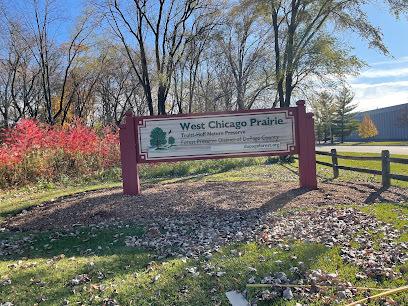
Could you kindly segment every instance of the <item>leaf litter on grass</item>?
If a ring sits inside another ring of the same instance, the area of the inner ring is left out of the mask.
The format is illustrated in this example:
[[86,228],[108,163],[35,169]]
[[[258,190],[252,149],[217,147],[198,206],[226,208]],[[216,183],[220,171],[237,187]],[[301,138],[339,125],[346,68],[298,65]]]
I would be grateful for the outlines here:
[[[228,254],[224,254],[226,246],[236,244],[256,243],[289,254],[293,248],[293,241],[314,244],[322,244],[329,248],[338,249],[343,261],[359,267],[361,271],[356,272],[355,279],[391,280],[400,278],[402,272],[397,267],[407,262],[407,244],[399,239],[407,228],[396,228],[356,208],[338,207],[330,207],[323,202],[309,210],[306,205],[296,211],[284,209],[280,212],[249,206],[244,209],[236,209],[229,207],[212,213],[207,210],[186,214],[155,215],[155,218],[145,219],[145,235],[124,234],[126,226],[123,222],[109,222],[92,225],[90,229],[105,230],[120,228],[111,238],[118,245],[123,245],[130,249],[141,248],[153,250],[158,263],[168,258],[186,258],[189,264],[184,271],[184,276],[198,279],[205,275],[213,277],[221,282],[231,281],[230,270],[211,264],[214,257],[222,256],[239,258],[244,255],[241,250],[232,248]],[[278,298],[314,301],[333,302],[350,299],[357,294],[352,285],[336,274],[313,268],[306,269],[306,265],[291,254],[289,268],[288,261],[277,258],[274,262],[278,271],[265,276],[269,271],[259,271],[250,265],[241,269],[249,273],[247,282],[260,282],[271,285],[298,285],[299,287],[273,287],[263,290],[256,295],[257,300],[269,301]],[[83,227],[74,227],[70,232],[54,231],[40,246],[42,250],[37,252],[50,252],[53,245],[50,241],[57,242],[68,237],[75,237],[83,242],[81,247],[74,246],[80,255],[93,256],[102,250],[93,242],[95,233],[91,230],[86,233]],[[33,247],[33,237],[29,235],[20,239],[8,238],[0,238],[0,253],[8,256],[22,254],[24,247]],[[166,277],[160,270],[151,275],[152,285],[161,284],[161,277]],[[98,278],[95,271],[84,284],[93,288],[100,285],[94,283]],[[52,265],[60,260],[61,253],[50,258],[47,264]],[[77,279],[81,287],[81,279],[88,279],[82,274],[71,275],[71,280]],[[334,195],[323,194],[319,197],[330,204]],[[374,237],[379,234],[383,237],[380,243],[374,243]],[[330,286],[335,289],[323,289],[322,285]],[[15,268],[23,267],[21,263],[17,262]],[[300,287],[311,284],[312,288]],[[267,259],[260,257],[260,262]],[[265,274],[261,279],[259,274]]]
[[[289,213],[278,216],[274,214],[261,214],[257,212],[219,216],[208,218],[191,218],[187,220],[180,219],[174,220],[167,218],[156,220],[153,226],[160,229],[161,234],[154,237],[150,236],[126,237],[125,244],[130,247],[142,247],[154,250],[159,259],[185,256],[189,258],[198,259],[202,256],[210,258],[215,254],[220,252],[221,247],[233,243],[242,243],[255,242],[286,251],[290,251],[292,242],[297,241],[315,244],[322,244],[329,248],[339,248],[342,261],[358,266],[362,270],[355,274],[355,280],[370,278],[378,281],[395,279],[401,277],[401,273],[396,267],[408,262],[408,247],[406,243],[397,240],[403,232],[384,222],[379,221],[373,216],[366,214],[355,208],[328,208],[300,211],[295,214]],[[268,300],[279,298],[290,300],[294,298],[307,301],[319,300],[329,303],[338,302],[352,298],[359,293],[349,281],[342,281],[339,275],[318,270],[304,270],[304,264],[300,262],[291,266],[292,278],[288,278],[284,272],[263,278],[260,283],[269,284],[292,284],[299,285],[310,284],[312,288],[290,288],[280,287],[264,290],[257,296],[258,300]],[[373,242],[373,233],[380,234],[384,237],[379,245],[375,246]],[[199,273],[196,267],[192,267],[187,269],[192,276]],[[323,289],[318,286],[330,286],[335,290]],[[248,283],[256,281],[253,275],[248,279]],[[231,256],[239,256],[235,250],[231,250]],[[256,269],[248,267],[249,271],[256,273]],[[353,246],[353,241],[359,242],[357,247]],[[214,275],[220,276],[222,272],[218,272]]]

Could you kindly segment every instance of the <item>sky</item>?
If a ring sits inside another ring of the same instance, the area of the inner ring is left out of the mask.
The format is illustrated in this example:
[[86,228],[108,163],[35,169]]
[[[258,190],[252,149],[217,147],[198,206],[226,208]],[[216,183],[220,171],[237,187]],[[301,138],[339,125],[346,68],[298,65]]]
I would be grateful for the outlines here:
[[355,94],[355,101],[358,105],[357,109],[361,111],[375,109],[399,104],[408,103],[408,21],[407,17],[403,17],[399,20],[387,13],[385,5],[367,7],[367,14],[371,22],[380,28],[384,35],[384,41],[390,52],[390,56],[384,56],[375,50],[369,49],[367,43],[358,38],[356,34],[350,37],[350,45],[355,48],[353,53],[366,62],[368,66],[363,69],[358,77],[350,77],[348,80]]

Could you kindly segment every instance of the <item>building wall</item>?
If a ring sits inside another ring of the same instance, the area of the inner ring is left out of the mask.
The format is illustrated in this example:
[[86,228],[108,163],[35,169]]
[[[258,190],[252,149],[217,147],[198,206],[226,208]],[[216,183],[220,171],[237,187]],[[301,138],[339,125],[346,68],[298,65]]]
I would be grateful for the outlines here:
[[[408,116],[408,103],[400,105],[394,106],[359,113],[355,114],[355,119],[361,122],[364,116],[367,115],[370,117],[376,126],[379,134],[375,137],[368,139],[370,140],[381,141],[408,140],[408,122],[404,122],[402,119],[403,115],[406,119]],[[346,137],[345,141],[361,141],[365,140],[359,137],[357,130],[350,135],[351,136]]]

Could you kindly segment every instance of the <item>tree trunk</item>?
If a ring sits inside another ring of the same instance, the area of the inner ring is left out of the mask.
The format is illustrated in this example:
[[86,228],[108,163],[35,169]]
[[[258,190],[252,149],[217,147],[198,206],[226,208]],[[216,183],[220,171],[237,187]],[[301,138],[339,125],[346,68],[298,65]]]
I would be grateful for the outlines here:
[[288,70],[285,82],[285,100],[284,107],[289,107],[291,102],[291,96],[293,88],[292,85],[292,80],[293,80],[292,76],[292,72]]
[[333,134],[332,126],[330,126],[330,141],[332,145],[334,143],[334,139]]
[[6,105],[5,110],[5,111],[6,112],[2,113],[4,121],[4,128],[8,128],[9,126],[8,122],[9,120],[8,112],[8,108]]
[[165,105],[166,99],[166,87],[162,85],[159,85],[158,92],[158,114],[161,115],[166,115]]
[[289,107],[291,100],[291,96],[293,88],[292,81],[293,83],[293,78],[294,48],[294,44],[296,27],[298,7],[299,3],[294,0],[292,0],[291,7],[292,10],[291,15],[290,23],[288,27],[288,36],[285,51],[286,64],[286,68],[285,75],[286,73],[285,82],[285,96],[284,107]]
[[151,93],[150,86],[148,86],[142,85],[144,90],[148,107],[149,113],[152,117],[154,115],[153,102],[152,96]]
[[283,82],[283,78],[281,74],[281,68],[280,64],[281,58],[280,52],[279,37],[278,15],[278,14],[273,8],[272,18],[274,33],[274,39],[275,61],[275,76],[277,83],[277,89],[279,101],[279,105],[284,108],[284,99]]
[[241,110],[245,109],[245,107],[243,99],[242,85],[240,81],[237,85],[238,85],[237,92],[237,101],[238,109]]
[[281,77],[278,82],[278,86],[279,100],[280,104],[279,102],[280,107],[285,107],[285,102],[283,86],[283,80]]

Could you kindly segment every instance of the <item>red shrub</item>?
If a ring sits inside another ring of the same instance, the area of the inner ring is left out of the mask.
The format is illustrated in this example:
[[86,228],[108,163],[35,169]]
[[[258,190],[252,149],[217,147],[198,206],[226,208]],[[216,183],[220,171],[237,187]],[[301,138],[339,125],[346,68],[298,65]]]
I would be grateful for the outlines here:
[[10,185],[21,184],[41,179],[56,179],[62,175],[69,176],[88,175],[119,165],[119,139],[117,131],[106,128],[99,133],[78,121],[65,128],[58,127],[42,124],[35,120],[22,119],[14,127],[3,132],[0,148],[0,173],[3,177],[0,181],[0,187],[6,187]]

